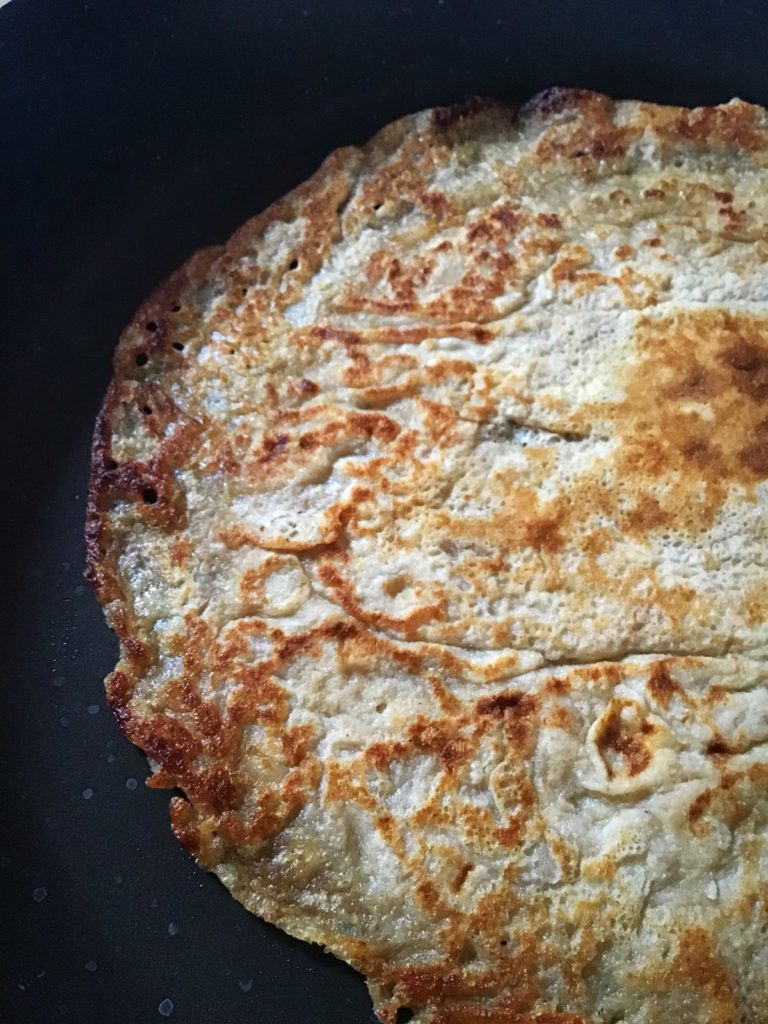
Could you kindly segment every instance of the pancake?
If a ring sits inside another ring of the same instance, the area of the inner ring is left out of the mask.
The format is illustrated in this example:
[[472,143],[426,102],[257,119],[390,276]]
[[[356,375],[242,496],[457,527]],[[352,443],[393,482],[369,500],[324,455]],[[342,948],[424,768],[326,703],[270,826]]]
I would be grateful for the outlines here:
[[119,341],[110,385],[95,429],[86,533],[89,578],[121,643],[120,661],[107,681],[109,701],[125,734],[151,759],[151,786],[178,788],[170,813],[178,840],[252,912],[363,971],[381,1021],[426,1024],[766,1024],[768,1020],[768,487],[768,115],[743,101],[693,110],[625,102],[578,90],[551,90],[519,110],[482,100],[405,117],[360,146],[333,153],[310,180],[240,229],[225,246],[199,252],[146,302]]

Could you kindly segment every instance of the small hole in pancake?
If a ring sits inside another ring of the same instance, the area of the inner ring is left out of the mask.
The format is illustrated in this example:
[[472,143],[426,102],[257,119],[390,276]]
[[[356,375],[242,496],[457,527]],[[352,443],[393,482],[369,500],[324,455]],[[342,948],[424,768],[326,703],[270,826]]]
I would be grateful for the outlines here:
[[180,352],[184,350],[184,346],[182,343],[178,342],[174,342],[173,341],[172,346],[175,350]]
[[411,1021],[414,1015],[414,1011],[408,1006],[403,1006],[398,1008],[396,1015],[396,1024],[407,1024],[407,1022]]
[[113,470],[117,468],[118,464],[116,460],[110,459],[105,466],[109,470]]
[[235,353],[235,349],[229,349],[229,353],[230,355],[234,355]]
[[148,361],[148,355],[144,352],[140,352],[135,358],[136,365],[140,367],[146,365]]
[[148,504],[153,504],[157,502],[158,498],[157,493],[155,489],[150,487],[143,490],[142,495],[143,501]]
[[372,208],[374,212],[377,212],[382,208],[383,204],[382,202],[376,202],[378,203],[374,203]]
[[289,264],[289,270],[295,270],[299,267],[299,263],[298,259],[293,259]]
[[382,713],[386,710],[387,706],[388,706],[386,702],[379,702],[375,707],[376,713]]
[[464,885],[470,874],[474,869],[474,864],[470,863],[464,863],[451,884],[451,887],[454,893],[458,893]]
[[172,305],[171,310],[172,312],[176,313],[181,311],[182,307],[179,303]]
[[153,410],[152,409],[149,405],[145,405],[143,408],[143,412],[147,415],[151,415]]
[[153,332],[157,331],[159,325],[154,321],[148,321],[145,326],[148,331]]
[[503,939],[500,941],[500,945],[502,946],[506,946],[507,944],[507,940]]
[[475,962],[478,958],[477,950],[472,942],[467,939],[464,943],[460,957],[461,964],[469,964]]

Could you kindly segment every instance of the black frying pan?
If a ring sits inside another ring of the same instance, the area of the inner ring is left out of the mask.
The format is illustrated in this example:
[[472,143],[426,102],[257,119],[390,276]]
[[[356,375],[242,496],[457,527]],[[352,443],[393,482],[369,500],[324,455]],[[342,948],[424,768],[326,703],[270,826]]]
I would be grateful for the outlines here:
[[179,1024],[362,1024],[373,1020],[363,983],[352,971],[315,948],[296,943],[247,914],[212,878],[197,870],[169,833],[166,794],[145,790],[146,762],[120,735],[105,706],[101,679],[114,663],[116,645],[82,579],[82,526],[90,428],[110,373],[110,357],[119,332],[145,294],[198,246],[224,240],[240,223],[308,175],[330,149],[363,139],[399,114],[480,93],[517,102],[549,84],[582,85],[620,96],[687,104],[713,103],[737,96],[768,104],[768,4],[644,0],[530,3],[433,0],[426,2],[211,0],[15,0],[0,11],[0,183],[2,187],[2,408],[10,421],[0,437],[4,463],[3,660],[3,770],[0,774],[0,877],[3,881],[1,1020],[23,1024],[161,1021],[160,1006]]

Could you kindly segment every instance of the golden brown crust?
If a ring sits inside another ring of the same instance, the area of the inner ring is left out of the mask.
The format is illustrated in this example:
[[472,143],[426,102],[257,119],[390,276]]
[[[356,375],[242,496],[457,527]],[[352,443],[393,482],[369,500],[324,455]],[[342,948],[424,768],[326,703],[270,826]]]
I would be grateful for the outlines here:
[[141,307],[121,339],[94,435],[86,533],[87,574],[121,643],[121,660],[107,681],[108,700],[123,730],[152,759],[154,786],[179,787],[170,814],[179,841],[253,911],[302,938],[322,943],[366,974],[379,1018],[390,1023],[409,1005],[420,1024],[766,1023],[768,817],[768,607],[764,596],[768,454],[768,184],[768,123],[764,110],[740,102],[694,111],[613,101],[587,91],[556,89],[516,109],[482,99],[403,118],[362,147],[334,152],[310,180],[241,228],[224,247],[199,252]]

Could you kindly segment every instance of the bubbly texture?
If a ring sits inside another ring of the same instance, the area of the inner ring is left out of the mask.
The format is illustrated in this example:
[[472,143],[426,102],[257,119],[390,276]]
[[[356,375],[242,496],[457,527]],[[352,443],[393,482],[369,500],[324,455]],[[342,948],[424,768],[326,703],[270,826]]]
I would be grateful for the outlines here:
[[449,1024],[767,1024],[768,1014],[768,115],[742,101],[693,110],[625,102],[578,90],[552,90],[518,111],[487,101],[423,112],[389,125],[365,146],[334,152],[312,179],[243,227],[224,247],[201,251],[155,293],[123,334],[94,439],[87,539],[89,576],[121,643],[121,659],[106,684],[123,732],[152,759],[154,785],[179,788],[170,810],[177,837],[247,908],[302,939],[317,942],[363,971],[381,1021]]

